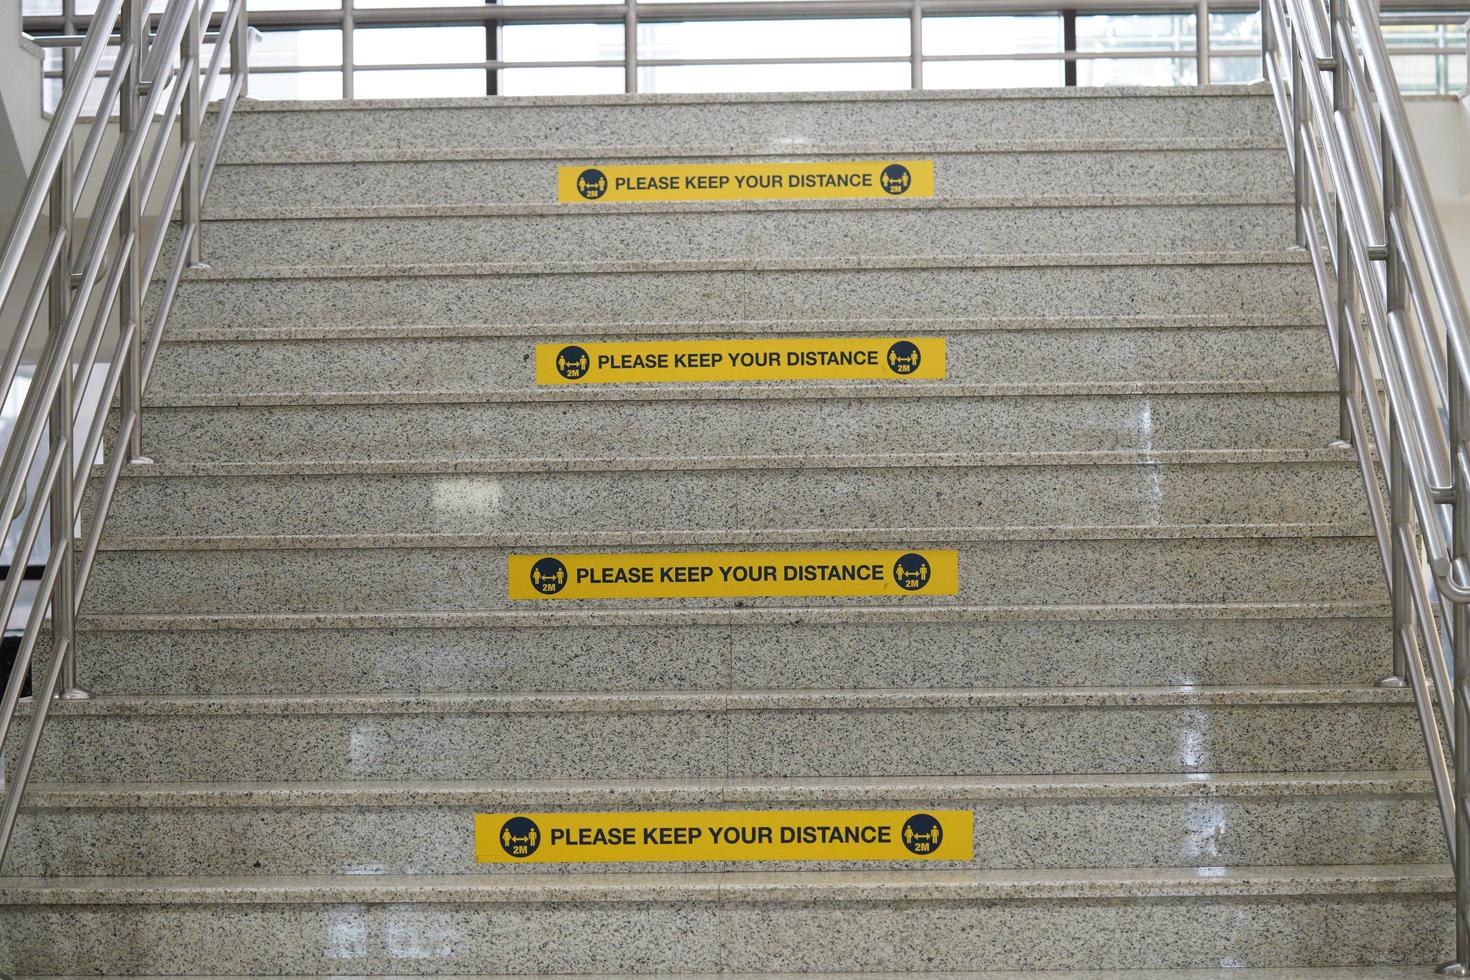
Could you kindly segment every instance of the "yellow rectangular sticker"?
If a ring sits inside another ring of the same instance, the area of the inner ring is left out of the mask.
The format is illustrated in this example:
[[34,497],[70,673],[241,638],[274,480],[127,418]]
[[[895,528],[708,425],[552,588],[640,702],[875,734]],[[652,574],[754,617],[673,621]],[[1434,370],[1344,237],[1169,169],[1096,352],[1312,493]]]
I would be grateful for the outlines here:
[[747,811],[481,814],[475,815],[475,850],[478,863],[782,861],[842,860],[927,860],[968,861],[973,859],[973,813],[969,811]]
[[946,375],[946,342],[944,338],[886,338],[772,339],[622,342],[536,345],[536,383],[540,385],[604,383],[665,382],[774,381],[822,379],[943,379]]
[[934,162],[930,160],[875,161],[765,162],[636,165],[589,164],[559,167],[557,179],[559,203],[832,199],[930,197],[934,195]]
[[839,551],[707,552],[514,555],[508,556],[508,593],[510,599],[602,599],[806,596],[810,597],[956,595],[958,590],[958,555],[956,550],[843,550]]

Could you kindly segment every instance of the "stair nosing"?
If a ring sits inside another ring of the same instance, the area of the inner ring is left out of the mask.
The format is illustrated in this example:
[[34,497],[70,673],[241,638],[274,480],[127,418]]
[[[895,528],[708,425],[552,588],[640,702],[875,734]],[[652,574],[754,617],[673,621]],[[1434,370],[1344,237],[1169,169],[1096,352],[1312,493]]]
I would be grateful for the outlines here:
[[[957,711],[1027,709],[1091,709],[1124,708],[1170,710],[1213,707],[1355,706],[1389,708],[1413,707],[1412,691],[1365,684],[993,688],[843,690],[823,689],[614,692],[529,692],[309,695],[298,694],[244,695],[96,695],[88,700],[58,700],[50,707],[50,717],[302,716],[426,715],[717,713],[741,711]],[[29,716],[35,704],[23,701],[19,709]]]
[[[984,255],[881,255],[690,260],[590,262],[422,263],[253,266],[186,269],[182,282],[227,282],[339,279],[655,274],[743,272],[802,272],[913,271],[1077,267],[1086,268],[1192,266],[1309,266],[1309,254],[1297,248],[1233,250],[1113,253],[1015,253]],[[169,269],[155,271],[154,282],[168,278]]]
[[1168,314],[1151,316],[1070,316],[1027,318],[925,318],[716,321],[698,321],[562,323],[516,322],[470,324],[391,324],[348,326],[231,327],[192,327],[171,325],[161,342],[165,344],[195,343],[368,340],[462,338],[536,338],[647,335],[736,335],[769,336],[787,334],[796,336],[866,334],[896,336],[933,333],[1010,332],[1065,330],[1212,330],[1216,329],[1325,330],[1325,322],[1320,315],[1277,315]]
[[1386,598],[1383,602],[1362,601],[1265,603],[1211,603],[987,606],[965,605],[904,608],[895,606],[696,608],[633,607],[561,610],[423,611],[317,612],[311,613],[99,614],[82,612],[77,627],[83,632],[349,629],[530,629],[557,627],[719,625],[846,624],[850,623],[1079,622],[1270,621],[1324,619],[1388,619],[1390,611]]
[[1343,539],[1373,538],[1373,528],[1366,518],[1359,522],[1128,525],[803,528],[725,528],[665,531],[629,530],[559,532],[537,531],[218,535],[214,534],[103,536],[98,550],[112,552],[433,549],[518,549],[535,551],[643,547],[770,546],[770,550],[786,551],[803,544],[865,544],[877,542],[903,542],[905,546],[1007,542],[1156,541]]
[[745,201],[612,202],[596,205],[547,201],[425,205],[315,206],[311,205],[215,207],[201,217],[204,223],[351,220],[402,220],[440,218],[471,218],[675,214],[724,214],[777,213],[787,211],[824,211],[863,212],[953,210],[1062,210],[1128,208],[1286,208],[1294,203],[1290,192],[1235,191],[1220,193],[1024,195],[981,197],[936,197],[887,200],[840,199]]
[[875,871],[532,873],[512,875],[343,875],[111,878],[0,878],[0,905],[235,904],[597,902],[754,902],[1120,899],[1143,900],[1201,897],[1291,897],[1311,895],[1449,894],[1453,887],[1450,866],[1405,864],[1252,868],[1148,868],[1003,872],[967,870]]
[[283,806],[296,808],[462,806],[474,807],[596,804],[685,805],[689,803],[807,803],[823,801],[900,803],[948,800],[1081,800],[1300,799],[1426,796],[1433,790],[1428,770],[1283,773],[1123,774],[786,778],[690,778],[566,780],[335,780],[220,783],[210,782],[29,783],[22,810],[140,808],[214,809]]
[[[1260,449],[1034,452],[814,455],[804,456],[593,457],[573,460],[550,458],[500,458],[457,460],[414,459],[398,460],[255,461],[124,464],[120,479],[263,477],[308,475],[321,476],[422,475],[518,473],[781,470],[1034,467],[1088,466],[1285,465],[1357,465],[1356,453],[1350,448],[1325,446],[1295,449]],[[99,464],[94,472],[101,472],[107,464]]]

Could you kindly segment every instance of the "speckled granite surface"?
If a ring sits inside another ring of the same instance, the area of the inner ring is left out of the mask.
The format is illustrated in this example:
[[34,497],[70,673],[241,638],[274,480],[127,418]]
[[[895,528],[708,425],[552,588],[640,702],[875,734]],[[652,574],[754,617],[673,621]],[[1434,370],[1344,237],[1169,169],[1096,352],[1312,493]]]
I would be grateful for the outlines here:
[[[1262,88],[710,98],[697,96],[241,107],[206,235],[212,267],[185,278],[148,399],[144,442],[157,465],[128,467],[82,617],[82,677],[99,695],[53,711],[11,869],[51,875],[0,879],[0,970],[35,974],[560,974],[1031,970],[1140,977],[1142,968],[1313,967],[1334,978],[1418,976],[1451,945],[1449,883],[1415,707],[1407,692],[1372,686],[1389,666],[1385,597],[1350,454],[1337,448],[1332,370],[1310,267],[1290,245],[1280,132]],[[962,867],[566,868],[496,874],[470,863],[469,816],[479,808],[944,806],[974,810],[977,857]],[[951,600],[542,603],[515,609],[504,597],[507,550],[838,546],[895,543],[961,550],[961,594]],[[843,383],[540,393],[528,384],[527,355],[535,340],[919,333],[951,337],[951,377],[914,388]],[[927,202],[568,209],[549,205],[549,174],[560,159],[891,154],[940,156],[940,196]]]

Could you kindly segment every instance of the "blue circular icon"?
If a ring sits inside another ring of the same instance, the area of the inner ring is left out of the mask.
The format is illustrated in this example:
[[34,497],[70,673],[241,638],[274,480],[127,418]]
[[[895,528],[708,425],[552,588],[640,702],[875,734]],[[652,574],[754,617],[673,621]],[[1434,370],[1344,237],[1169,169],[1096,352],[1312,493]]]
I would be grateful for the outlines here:
[[931,575],[929,562],[922,556],[915,553],[909,553],[900,557],[895,563],[893,572],[896,583],[902,588],[908,591],[918,591],[928,584]]
[[901,832],[902,841],[907,849],[916,854],[923,855],[930,855],[938,848],[942,840],[943,832],[940,822],[931,815],[920,813],[912,816],[905,822]]
[[880,185],[885,192],[891,195],[900,195],[906,192],[911,186],[911,175],[907,168],[900,164],[891,164],[882,171],[880,177]]
[[545,595],[553,595],[561,591],[567,580],[567,570],[561,561],[553,557],[546,557],[537,561],[532,567],[530,575],[531,584],[535,590]]
[[901,340],[891,345],[887,354],[887,364],[893,372],[900,375],[908,375],[917,370],[921,362],[921,353],[917,345],[909,341]]
[[577,190],[582,197],[589,200],[596,200],[604,195],[608,187],[607,178],[599,169],[590,168],[583,171],[577,178]]
[[580,380],[585,376],[590,367],[590,357],[584,349],[578,346],[570,345],[558,352],[556,363],[557,372],[566,380]]
[[528,857],[536,852],[541,842],[542,836],[537,823],[526,817],[514,817],[504,822],[500,834],[500,842],[503,849],[509,856],[521,858]]

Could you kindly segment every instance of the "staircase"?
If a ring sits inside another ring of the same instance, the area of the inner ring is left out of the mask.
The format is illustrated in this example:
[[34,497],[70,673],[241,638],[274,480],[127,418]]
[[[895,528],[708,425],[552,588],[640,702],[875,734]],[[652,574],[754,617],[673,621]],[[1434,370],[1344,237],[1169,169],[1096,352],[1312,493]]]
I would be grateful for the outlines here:
[[[186,275],[147,391],[143,442],[154,464],[125,467],[78,628],[80,676],[96,698],[55,704],[0,889],[0,967],[19,974],[566,974],[1198,969],[1385,966],[1373,976],[1419,976],[1452,952],[1452,884],[1411,695],[1374,685],[1390,669],[1390,611],[1352,452],[1338,448],[1334,370],[1311,267],[1293,242],[1290,183],[1272,98],[1260,87],[239,105],[209,197],[201,268]],[[806,809],[974,810],[973,862],[853,864],[476,865],[471,830],[476,812]],[[509,552],[957,548],[958,597],[514,602],[506,597]],[[531,367],[536,342],[863,335],[947,337],[945,381],[536,387]],[[934,159],[935,198],[822,202],[557,205],[555,167],[592,161],[870,159]]]

